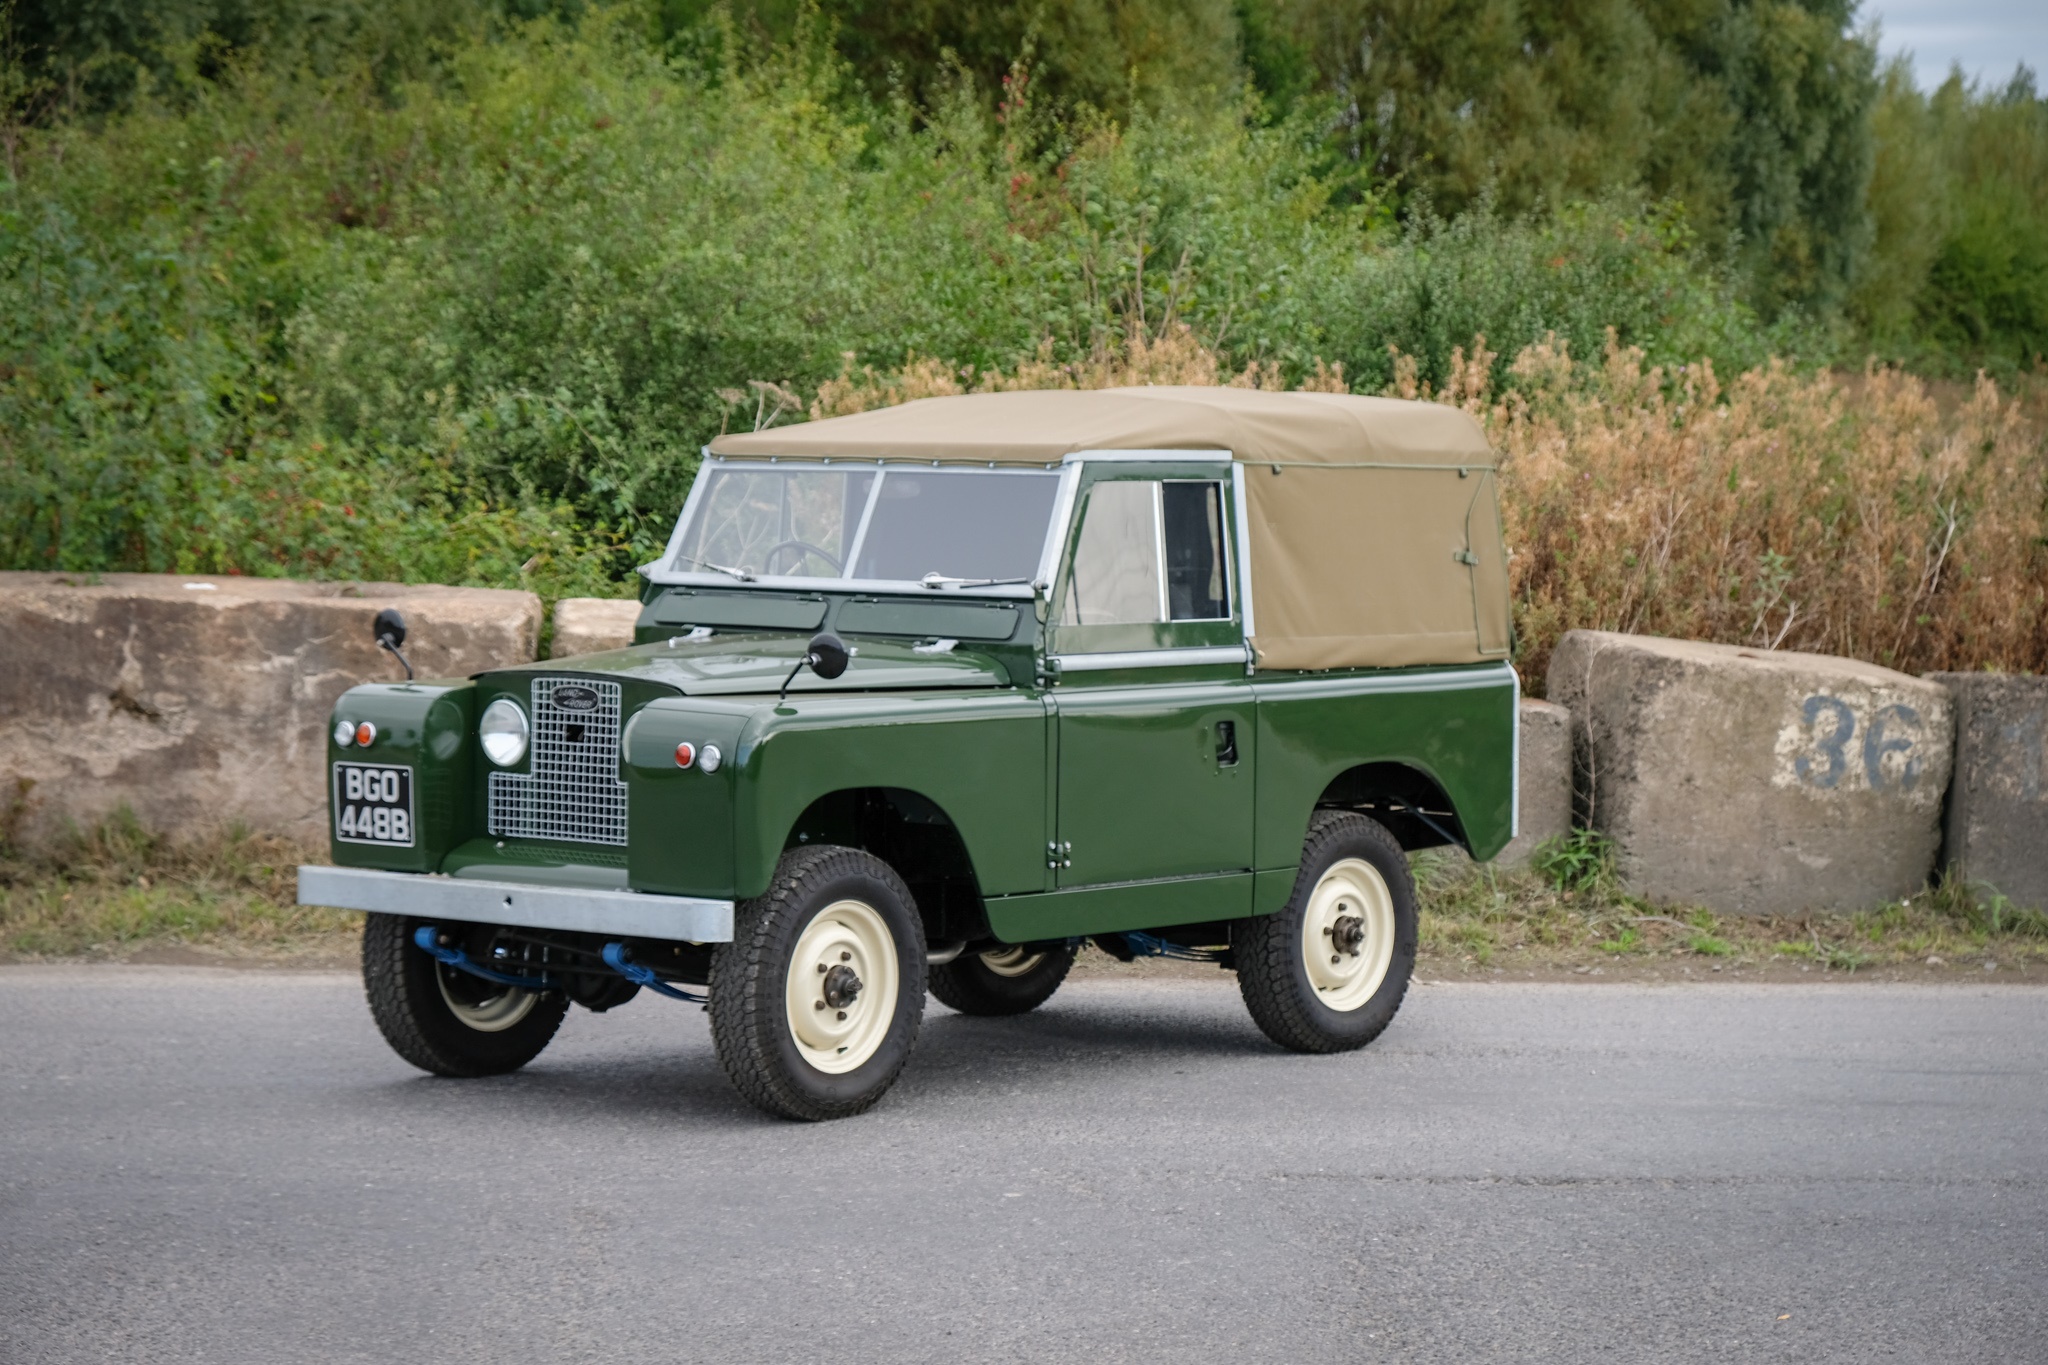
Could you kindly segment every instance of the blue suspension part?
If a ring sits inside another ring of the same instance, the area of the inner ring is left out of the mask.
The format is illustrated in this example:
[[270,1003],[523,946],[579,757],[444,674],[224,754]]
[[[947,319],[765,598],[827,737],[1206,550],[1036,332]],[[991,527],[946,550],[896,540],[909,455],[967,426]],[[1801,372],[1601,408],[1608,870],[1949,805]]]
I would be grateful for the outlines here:
[[557,989],[559,984],[544,974],[536,978],[503,973],[483,966],[473,961],[461,950],[440,945],[438,926],[424,925],[417,929],[414,936],[416,945],[445,965],[494,983],[529,990]]
[[1222,959],[1219,951],[1186,947],[1151,935],[1125,930],[1120,935],[1135,956],[1154,956],[1177,960],[1214,963]]
[[628,946],[622,942],[609,942],[602,949],[602,960],[617,973],[638,985],[670,998],[692,1003],[706,1003],[708,996],[685,991],[660,980],[653,970],[633,961]]

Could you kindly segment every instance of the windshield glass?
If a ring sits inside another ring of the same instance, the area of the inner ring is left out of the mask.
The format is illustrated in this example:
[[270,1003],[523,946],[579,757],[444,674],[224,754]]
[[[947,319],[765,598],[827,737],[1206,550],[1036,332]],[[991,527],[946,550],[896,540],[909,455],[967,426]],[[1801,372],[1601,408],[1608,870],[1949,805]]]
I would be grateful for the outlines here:
[[954,580],[1014,579],[1027,582],[1037,572],[1059,483],[1058,472],[900,467],[849,469],[810,467],[771,468],[710,466],[700,476],[702,486],[670,567],[675,571],[754,577],[920,581],[931,575]]

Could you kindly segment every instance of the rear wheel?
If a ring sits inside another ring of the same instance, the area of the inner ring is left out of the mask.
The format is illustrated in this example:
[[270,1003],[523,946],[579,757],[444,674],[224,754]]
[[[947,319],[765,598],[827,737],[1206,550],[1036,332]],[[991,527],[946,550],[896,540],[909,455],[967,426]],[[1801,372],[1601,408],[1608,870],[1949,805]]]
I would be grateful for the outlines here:
[[1398,1011],[1413,970],[1417,935],[1416,895],[1406,857],[1391,834],[1376,822],[1351,812],[1321,812],[1312,820],[1292,898],[1281,911],[1241,922],[1233,942],[1241,994],[1255,1022],[1275,1043],[1300,1052],[1327,1053],[1361,1048],[1379,1035]]
[[1005,947],[978,953],[967,953],[930,971],[930,992],[943,1003],[961,1013],[983,1016],[1006,1016],[1028,1012],[1052,997],[1070,970],[1076,957],[1076,944],[1060,943]]
[[862,850],[814,845],[785,855],[766,893],[736,908],[733,941],[713,950],[710,978],[710,1011],[714,1042],[722,1065],[743,1097],[770,1113],[791,1119],[818,1120],[855,1115],[876,1103],[906,1065],[921,1022],[926,984],[924,935],[908,889],[888,866]]
[[[459,1078],[501,1074],[523,1067],[546,1047],[566,1014],[568,999],[557,991],[532,991],[493,983],[439,962],[416,944],[412,936],[422,921],[401,916],[372,913],[365,920],[362,957],[365,992],[374,1019],[389,1045],[407,1062],[434,1074]],[[476,960],[488,960],[489,927],[450,924],[446,933],[466,941],[459,944]]]

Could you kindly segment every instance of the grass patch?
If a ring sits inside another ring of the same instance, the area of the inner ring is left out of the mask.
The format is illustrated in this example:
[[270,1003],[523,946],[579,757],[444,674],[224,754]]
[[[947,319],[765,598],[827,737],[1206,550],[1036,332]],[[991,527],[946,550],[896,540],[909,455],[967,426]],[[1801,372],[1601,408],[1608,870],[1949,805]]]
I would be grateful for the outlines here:
[[147,831],[125,809],[98,826],[35,852],[0,845],[0,956],[20,959],[125,956],[142,949],[175,945],[238,955],[288,960],[324,959],[351,952],[361,916],[335,910],[300,907],[295,902],[295,869],[306,851],[287,840],[232,828],[206,838],[174,841]]
[[1510,871],[1475,864],[1453,851],[1431,850],[1412,858],[1421,896],[1420,965],[1425,975],[1489,972],[1625,970],[1631,974],[1752,969],[1850,974],[1875,968],[1996,966],[2023,971],[2048,967],[2048,915],[2019,908],[1985,887],[1944,883],[1912,898],[1859,913],[1792,917],[1720,915],[1704,908],[1663,906],[1623,892],[1615,875],[1611,846],[1598,836],[1581,831],[1539,847],[1528,868]]

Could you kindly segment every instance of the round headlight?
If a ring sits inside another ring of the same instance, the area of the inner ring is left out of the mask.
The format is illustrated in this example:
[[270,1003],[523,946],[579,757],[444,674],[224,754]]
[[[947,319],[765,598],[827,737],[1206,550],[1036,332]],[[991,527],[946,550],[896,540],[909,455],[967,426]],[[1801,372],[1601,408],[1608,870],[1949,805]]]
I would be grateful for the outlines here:
[[479,727],[480,740],[487,757],[499,767],[509,767],[518,763],[526,753],[529,737],[528,722],[522,709],[510,698],[499,698],[485,709]]

